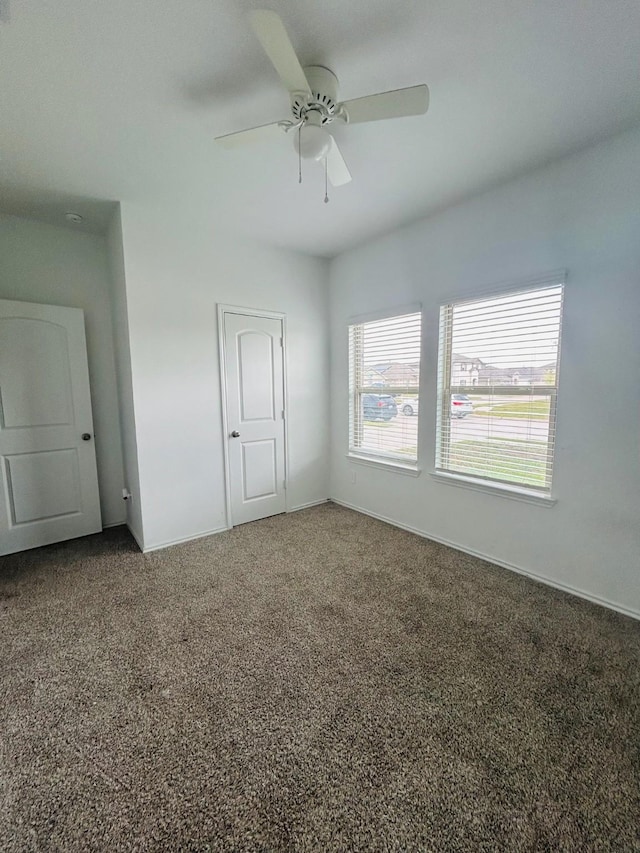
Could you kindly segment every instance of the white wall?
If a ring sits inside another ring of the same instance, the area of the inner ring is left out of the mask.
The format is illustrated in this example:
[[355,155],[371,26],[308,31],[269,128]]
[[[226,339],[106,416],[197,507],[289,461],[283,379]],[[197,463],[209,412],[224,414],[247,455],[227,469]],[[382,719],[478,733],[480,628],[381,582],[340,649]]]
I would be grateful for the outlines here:
[[124,259],[121,213],[119,205],[109,226],[106,242],[111,280],[111,293],[115,358],[122,439],[122,451],[124,470],[124,485],[134,497],[122,503],[126,508],[126,522],[135,538],[142,544],[142,513],[139,480],[136,428],[131,369],[129,330],[127,311],[127,286]]
[[79,308],[84,309],[101,509],[103,525],[124,523],[125,513],[122,499],[123,473],[109,291],[110,287],[105,242],[102,237],[21,218],[0,215],[0,298]]
[[[217,323],[217,303],[223,303],[282,312],[287,314],[289,399],[289,474],[288,503],[289,509],[328,498],[329,389],[327,261],[265,247],[211,229],[205,211],[183,207],[161,208],[122,203],[122,222],[133,389],[142,511],[142,545],[147,549],[225,528],[226,523]],[[325,406],[325,414],[318,413],[318,404]]]
[[[331,264],[332,384],[332,498],[442,540],[640,615],[640,130],[636,129],[338,257]],[[438,311],[441,301],[560,268],[567,268],[557,430],[557,450],[553,491],[558,503],[551,509],[436,482],[429,474],[434,460]],[[419,450],[422,474],[413,478],[352,463],[346,459],[348,391],[346,325],[350,316],[421,301],[426,313]]]

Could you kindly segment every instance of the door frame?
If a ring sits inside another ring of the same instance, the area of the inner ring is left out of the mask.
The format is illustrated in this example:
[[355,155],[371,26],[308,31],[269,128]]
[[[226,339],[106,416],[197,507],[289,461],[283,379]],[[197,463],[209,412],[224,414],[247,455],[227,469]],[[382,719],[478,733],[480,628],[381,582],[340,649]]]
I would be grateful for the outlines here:
[[225,326],[225,314],[238,314],[253,317],[280,320],[282,324],[283,394],[285,415],[284,420],[284,469],[285,511],[289,513],[289,458],[288,415],[289,407],[288,384],[287,355],[287,319],[285,313],[228,304],[218,303],[217,309],[218,315],[218,332],[223,444],[226,522],[227,529],[233,528],[231,500],[229,447],[229,430],[227,413],[228,393],[226,372],[227,362]]

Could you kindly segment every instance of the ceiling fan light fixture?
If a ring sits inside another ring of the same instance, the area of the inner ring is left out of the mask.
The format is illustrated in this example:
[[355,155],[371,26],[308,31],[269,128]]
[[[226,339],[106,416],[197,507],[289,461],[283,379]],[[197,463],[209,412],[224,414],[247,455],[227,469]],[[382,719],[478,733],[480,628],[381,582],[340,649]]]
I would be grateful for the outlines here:
[[296,151],[302,158],[318,161],[324,159],[330,151],[332,143],[332,138],[329,132],[325,129],[316,125],[304,124],[294,136],[294,147]]

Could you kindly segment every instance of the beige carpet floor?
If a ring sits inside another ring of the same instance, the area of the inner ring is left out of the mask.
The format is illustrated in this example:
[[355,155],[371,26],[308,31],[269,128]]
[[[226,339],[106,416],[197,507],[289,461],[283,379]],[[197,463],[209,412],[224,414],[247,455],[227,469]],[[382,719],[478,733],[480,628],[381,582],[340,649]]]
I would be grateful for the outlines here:
[[144,556],[123,529],[5,558],[0,569],[0,850],[5,851],[418,851],[640,851],[640,623],[340,507],[331,504],[250,524],[229,532]]

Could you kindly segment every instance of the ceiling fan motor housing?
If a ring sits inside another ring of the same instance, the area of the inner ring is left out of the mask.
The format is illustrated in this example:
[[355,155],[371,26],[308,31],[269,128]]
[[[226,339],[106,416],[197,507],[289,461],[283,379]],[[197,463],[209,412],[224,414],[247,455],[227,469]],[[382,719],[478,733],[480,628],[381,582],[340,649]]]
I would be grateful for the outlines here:
[[322,66],[308,66],[303,69],[312,94],[301,92],[292,93],[291,100],[292,113],[297,121],[305,120],[308,111],[314,111],[320,113],[322,117],[321,123],[326,124],[332,120],[338,109],[338,79],[333,72]]

